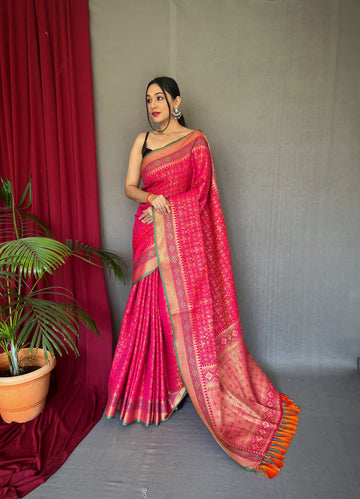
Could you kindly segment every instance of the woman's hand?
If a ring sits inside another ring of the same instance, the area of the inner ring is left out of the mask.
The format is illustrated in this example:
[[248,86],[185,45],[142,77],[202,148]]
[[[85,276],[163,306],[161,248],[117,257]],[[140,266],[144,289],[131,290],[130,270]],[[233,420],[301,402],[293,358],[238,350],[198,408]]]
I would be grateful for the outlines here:
[[[147,199],[150,204],[162,215],[170,213],[170,204],[168,200],[162,195],[150,194]],[[150,206],[144,210],[142,214],[139,218],[143,223],[149,224],[153,222],[152,210]]]
[[145,209],[139,218],[141,221],[142,222],[146,224],[151,224],[153,220],[152,212],[152,208],[150,207],[146,209]]
[[170,204],[169,202],[162,194],[158,195],[154,194],[150,194],[148,197],[148,201],[160,214],[164,215],[170,213]]

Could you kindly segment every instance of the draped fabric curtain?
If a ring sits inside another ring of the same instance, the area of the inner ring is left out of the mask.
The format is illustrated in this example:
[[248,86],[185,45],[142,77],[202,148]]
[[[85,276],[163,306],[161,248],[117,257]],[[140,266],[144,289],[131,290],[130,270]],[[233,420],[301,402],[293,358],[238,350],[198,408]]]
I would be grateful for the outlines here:
[[[49,224],[55,236],[64,241],[67,237],[100,247],[100,238],[90,50],[88,0],[0,0],[0,156],[1,176],[12,179],[17,200],[31,175],[33,190],[33,214]],[[26,424],[6,424],[0,421],[0,497],[9,499],[23,496],[44,481],[63,464],[67,457],[102,415],[106,400],[106,388],[112,353],[112,336],[108,303],[102,270],[77,263],[75,268],[67,267],[62,283],[72,290],[76,298],[95,320],[101,334],[101,339],[86,331],[81,331],[78,360],[72,354],[58,360],[46,408],[38,418]]]

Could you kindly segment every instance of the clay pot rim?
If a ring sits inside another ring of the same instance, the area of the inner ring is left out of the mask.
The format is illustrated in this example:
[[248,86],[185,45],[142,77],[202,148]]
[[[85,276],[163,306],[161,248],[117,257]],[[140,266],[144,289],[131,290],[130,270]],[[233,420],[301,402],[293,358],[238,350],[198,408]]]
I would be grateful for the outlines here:
[[[11,386],[25,383],[30,382],[43,376],[50,372],[56,365],[56,358],[51,356],[51,355],[48,351],[48,359],[45,364],[35,371],[17,376],[5,377],[0,377],[0,385],[5,386]],[[38,349],[38,351],[34,358],[39,360],[44,359],[43,349]],[[26,354],[23,356],[32,355],[34,354],[29,354],[29,349],[23,349],[19,352]],[[6,353],[0,354],[0,359],[5,357],[7,358]]]

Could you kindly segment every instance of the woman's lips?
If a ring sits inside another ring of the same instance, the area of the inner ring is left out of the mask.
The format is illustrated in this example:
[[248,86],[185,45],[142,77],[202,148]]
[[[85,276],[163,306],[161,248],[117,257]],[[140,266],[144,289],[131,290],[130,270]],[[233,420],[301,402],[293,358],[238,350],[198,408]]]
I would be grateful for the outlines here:
[[152,115],[154,117],[156,117],[161,113],[157,112],[153,112]]

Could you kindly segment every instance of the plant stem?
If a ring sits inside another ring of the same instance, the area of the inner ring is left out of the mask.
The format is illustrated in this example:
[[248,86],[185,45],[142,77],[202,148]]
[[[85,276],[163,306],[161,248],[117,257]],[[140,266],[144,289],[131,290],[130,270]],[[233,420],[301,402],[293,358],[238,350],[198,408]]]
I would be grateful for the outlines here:
[[[13,222],[13,226],[15,231],[16,239],[19,239],[19,236],[17,226],[15,208],[15,203],[13,189],[11,185],[11,206]],[[7,282],[7,294],[8,302],[10,305],[11,300],[10,293],[10,282]],[[10,313],[10,323],[11,327],[13,324],[11,307],[9,311]]]
[[16,239],[19,239],[19,236],[17,226],[15,208],[15,203],[14,196],[12,188],[11,189],[11,197],[12,213],[14,230],[15,230]]
[[15,376],[19,375],[19,369],[17,353],[17,349],[14,343],[14,341],[12,338],[11,343],[11,355],[10,372],[11,370],[13,376]]

